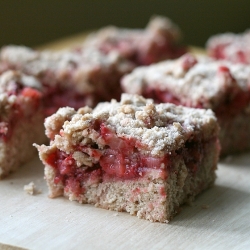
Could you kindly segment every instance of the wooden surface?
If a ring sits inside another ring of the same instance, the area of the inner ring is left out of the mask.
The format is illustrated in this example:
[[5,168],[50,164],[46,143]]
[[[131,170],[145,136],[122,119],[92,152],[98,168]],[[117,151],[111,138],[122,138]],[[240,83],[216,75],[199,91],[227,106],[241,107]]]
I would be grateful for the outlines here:
[[[32,161],[24,166],[17,172],[0,181],[0,249],[75,249],[188,249],[250,249],[250,153],[239,156],[229,157],[219,163],[217,173],[218,177],[214,187],[199,195],[192,205],[183,206],[182,210],[169,224],[151,223],[128,214],[100,209],[90,205],[82,205],[64,198],[48,199],[47,194],[47,188],[43,176],[43,167],[37,157]],[[40,47],[41,49],[45,48],[60,49],[70,45],[79,43],[84,35],[80,35],[72,38]],[[33,181],[40,192],[34,195],[27,194],[22,188]]]
[[[228,162],[221,162],[218,167],[216,183],[214,187],[201,194],[191,206],[184,206],[182,210],[169,224],[151,223],[125,213],[118,213],[97,208],[90,205],[82,205],[75,202],[71,202],[64,198],[48,199],[47,194],[47,188],[43,176],[43,167],[37,158],[7,178],[0,182],[0,195],[1,199],[0,214],[0,243],[31,249],[154,249],[183,249],[187,250],[198,249],[250,249],[250,170],[249,166],[250,153],[239,157],[230,158]],[[22,188],[32,180],[41,193],[34,195],[28,195]]]

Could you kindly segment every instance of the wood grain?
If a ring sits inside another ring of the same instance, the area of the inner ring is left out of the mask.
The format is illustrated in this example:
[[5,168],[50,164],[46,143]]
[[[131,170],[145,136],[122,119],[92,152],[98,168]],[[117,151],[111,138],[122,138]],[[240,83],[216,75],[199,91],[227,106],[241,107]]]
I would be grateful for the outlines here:
[[[18,171],[0,182],[0,249],[16,249],[20,248],[33,249],[128,249],[183,249],[187,250],[196,249],[250,249],[250,153],[239,156],[229,157],[220,162],[218,166],[217,179],[214,187],[199,195],[192,205],[182,207],[182,211],[168,224],[152,223],[137,218],[126,213],[118,213],[97,208],[90,205],[82,205],[75,202],[71,202],[64,198],[48,199],[47,194],[47,188],[43,176],[43,167],[37,157],[32,161],[25,165]],[[80,43],[84,39],[85,33],[78,36],[39,47],[41,50],[46,48],[57,50]],[[27,194],[22,188],[33,180],[36,186],[39,192],[34,195]]]

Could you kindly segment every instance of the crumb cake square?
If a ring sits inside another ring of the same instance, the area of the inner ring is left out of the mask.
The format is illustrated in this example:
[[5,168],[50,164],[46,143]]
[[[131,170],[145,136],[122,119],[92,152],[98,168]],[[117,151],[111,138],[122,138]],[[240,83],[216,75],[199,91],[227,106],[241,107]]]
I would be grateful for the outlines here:
[[0,179],[5,176],[10,172],[15,170],[33,157],[36,151],[32,145],[34,142],[41,143],[45,142],[46,138],[44,134],[44,117],[42,109],[42,102],[41,83],[33,77],[22,74],[19,72],[11,71],[7,71],[0,76],[0,155]]
[[217,59],[223,59],[236,63],[250,64],[250,30],[246,30],[245,32],[240,34],[228,33],[221,34],[215,35],[209,38],[206,44],[206,49],[209,55],[214,58]]
[[169,102],[178,105],[182,105],[195,108],[199,108],[212,109],[216,115],[221,129],[219,135],[222,149],[220,154],[225,155],[233,153],[242,152],[250,148],[250,69],[247,65],[239,64],[235,64],[225,61],[215,61],[206,57],[200,57],[189,54],[187,54],[176,60],[169,60],[146,67],[139,67],[122,79],[122,88],[126,93],[142,95],[147,98],[152,98],[157,103],[165,103]]
[[38,51],[22,46],[5,46],[0,53],[0,73],[10,69],[18,70],[24,73],[38,78],[41,82],[43,86],[43,98],[45,114],[50,115],[57,111],[58,108],[68,106],[78,109],[79,108],[86,105],[94,107],[99,101],[109,101],[113,98],[120,98],[121,92],[119,81],[123,75],[132,71],[135,65],[126,60],[113,50],[109,53],[104,53],[93,48],[90,48],[80,52],[76,51],[62,51],[58,52],[46,51]]
[[109,103],[101,103],[94,109],[83,107],[77,111],[68,107],[59,109],[58,112],[47,118],[45,122],[46,134],[51,141],[49,146],[41,145],[35,145],[38,149],[40,158],[45,166],[45,176],[49,190],[49,194],[51,198],[64,195],[70,199],[83,203],[89,203],[102,208],[118,211],[124,211],[150,221],[167,222],[177,213],[180,205],[191,199],[214,183],[219,151],[218,136],[218,126],[216,118],[211,110],[195,109],[169,104],[154,104],[152,100],[136,95],[123,94],[120,103],[114,100]]
[[166,59],[171,59],[179,57],[187,51],[187,49],[179,43],[181,39],[181,32],[178,26],[169,19],[169,18],[161,16],[153,16],[145,29],[134,29],[118,28],[114,26],[105,27],[96,32],[90,34],[86,39],[81,49],[92,47],[97,48],[105,53],[112,51],[116,51],[123,57],[138,65],[148,65]]

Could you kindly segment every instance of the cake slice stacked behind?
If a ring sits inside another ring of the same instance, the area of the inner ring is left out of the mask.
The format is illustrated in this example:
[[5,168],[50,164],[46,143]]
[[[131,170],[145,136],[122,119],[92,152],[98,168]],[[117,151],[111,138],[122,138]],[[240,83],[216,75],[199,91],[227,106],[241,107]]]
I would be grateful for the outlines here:
[[128,93],[143,95],[144,97],[151,98],[158,103],[165,103],[169,102],[195,108],[199,108],[212,109],[216,114],[220,128],[220,138],[223,155],[244,151],[250,148],[250,114],[249,110],[250,102],[250,70],[249,66],[241,64],[234,64],[227,61],[215,61],[206,57],[198,57],[190,54],[187,54],[176,60],[169,60],[146,67],[139,67],[122,79],[122,86],[124,91]]

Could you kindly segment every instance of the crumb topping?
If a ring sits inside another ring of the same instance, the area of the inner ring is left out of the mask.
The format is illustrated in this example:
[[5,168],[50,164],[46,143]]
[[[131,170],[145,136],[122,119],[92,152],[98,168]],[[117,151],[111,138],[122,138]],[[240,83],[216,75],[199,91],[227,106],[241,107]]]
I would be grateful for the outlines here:
[[20,72],[9,70],[0,75],[0,93],[4,93],[6,92],[11,93],[15,93],[17,88],[17,85],[21,85],[24,87],[29,87],[34,88],[40,90],[42,89],[42,86],[40,82],[34,77],[23,74]]
[[24,191],[28,194],[33,195],[34,194],[35,186],[34,182],[30,182],[29,184],[25,185],[24,186]]
[[[80,52],[70,51],[59,51],[61,52],[43,51],[39,52],[23,46],[5,46],[0,53],[0,58],[1,62],[7,64],[9,68],[19,69],[26,73],[43,79],[48,84],[53,85],[59,83],[63,85],[73,81],[77,85],[81,85],[78,89],[87,93],[93,87],[89,80],[92,75],[98,71],[103,71],[103,73],[107,72],[108,70],[115,69],[122,74],[129,72],[134,68],[134,65],[123,58],[116,52],[114,51],[105,54],[98,50],[93,48],[86,49]],[[49,77],[49,81],[45,80]]]
[[131,73],[125,76],[122,80],[122,86],[126,93],[143,95],[146,89],[156,89],[162,91],[168,91],[180,99],[182,104],[186,106],[197,107],[201,101],[204,108],[213,108],[218,105],[225,95],[234,95],[241,91],[245,91],[248,89],[250,76],[250,68],[243,65],[233,65],[232,63],[224,61],[214,61],[205,57],[197,57],[187,54],[176,60],[170,60],[166,61],[146,67],[138,67]]
[[138,149],[146,152],[150,152],[153,155],[159,155],[180,148],[189,138],[197,133],[206,140],[212,136],[216,136],[218,129],[216,119],[212,111],[200,109],[192,109],[180,106],[176,106],[172,104],[162,104],[156,105],[149,99],[145,99],[137,95],[122,94],[121,103],[114,100],[109,103],[102,103],[92,110],[90,109],[85,112],[75,112],[70,120],[67,115],[73,111],[68,108],[61,109],[55,114],[48,118],[45,125],[47,134],[51,134],[51,127],[57,127],[56,131],[58,131],[62,121],[57,122],[57,117],[63,116],[65,121],[59,133],[55,137],[54,143],[62,150],[66,152],[73,152],[74,145],[84,145],[96,142],[100,147],[106,146],[98,132],[99,128],[94,127],[94,123],[102,123],[111,130],[115,132],[118,137],[134,139],[139,142]]
[[[84,42],[84,46],[89,47],[97,47],[105,43],[115,43],[119,41],[126,41],[135,42],[139,40],[146,39],[151,36],[157,34],[164,34],[169,36],[169,39],[178,40],[180,37],[180,28],[169,19],[165,17],[161,16],[153,16],[145,29],[136,29],[118,28],[114,26],[109,26],[102,29],[89,35]],[[134,44],[129,44],[132,45]]]
[[[9,122],[10,117],[18,114],[19,113],[26,116],[30,115],[34,110],[38,108],[37,106],[39,101],[41,97],[40,91],[42,87],[41,83],[35,78],[21,73],[22,72],[12,71],[10,70],[5,72],[0,75],[0,117],[1,125],[6,122]],[[13,113],[13,107],[15,108]]]
[[30,184],[24,185],[24,190],[27,194],[32,195],[38,194],[42,192],[41,191],[37,189],[37,188],[34,183],[35,182],[33,182],[28,183]]
[[51,116],[46,118],[45,121],[46,133],[47,137],[51,139],[54,139],[54,136],[59,133],[62,127],[62,126],[66,120],[70,120],[72,117],[76,112],[73,108],[68,107],[66,108],[60,108],[58,111],[58,112]]

